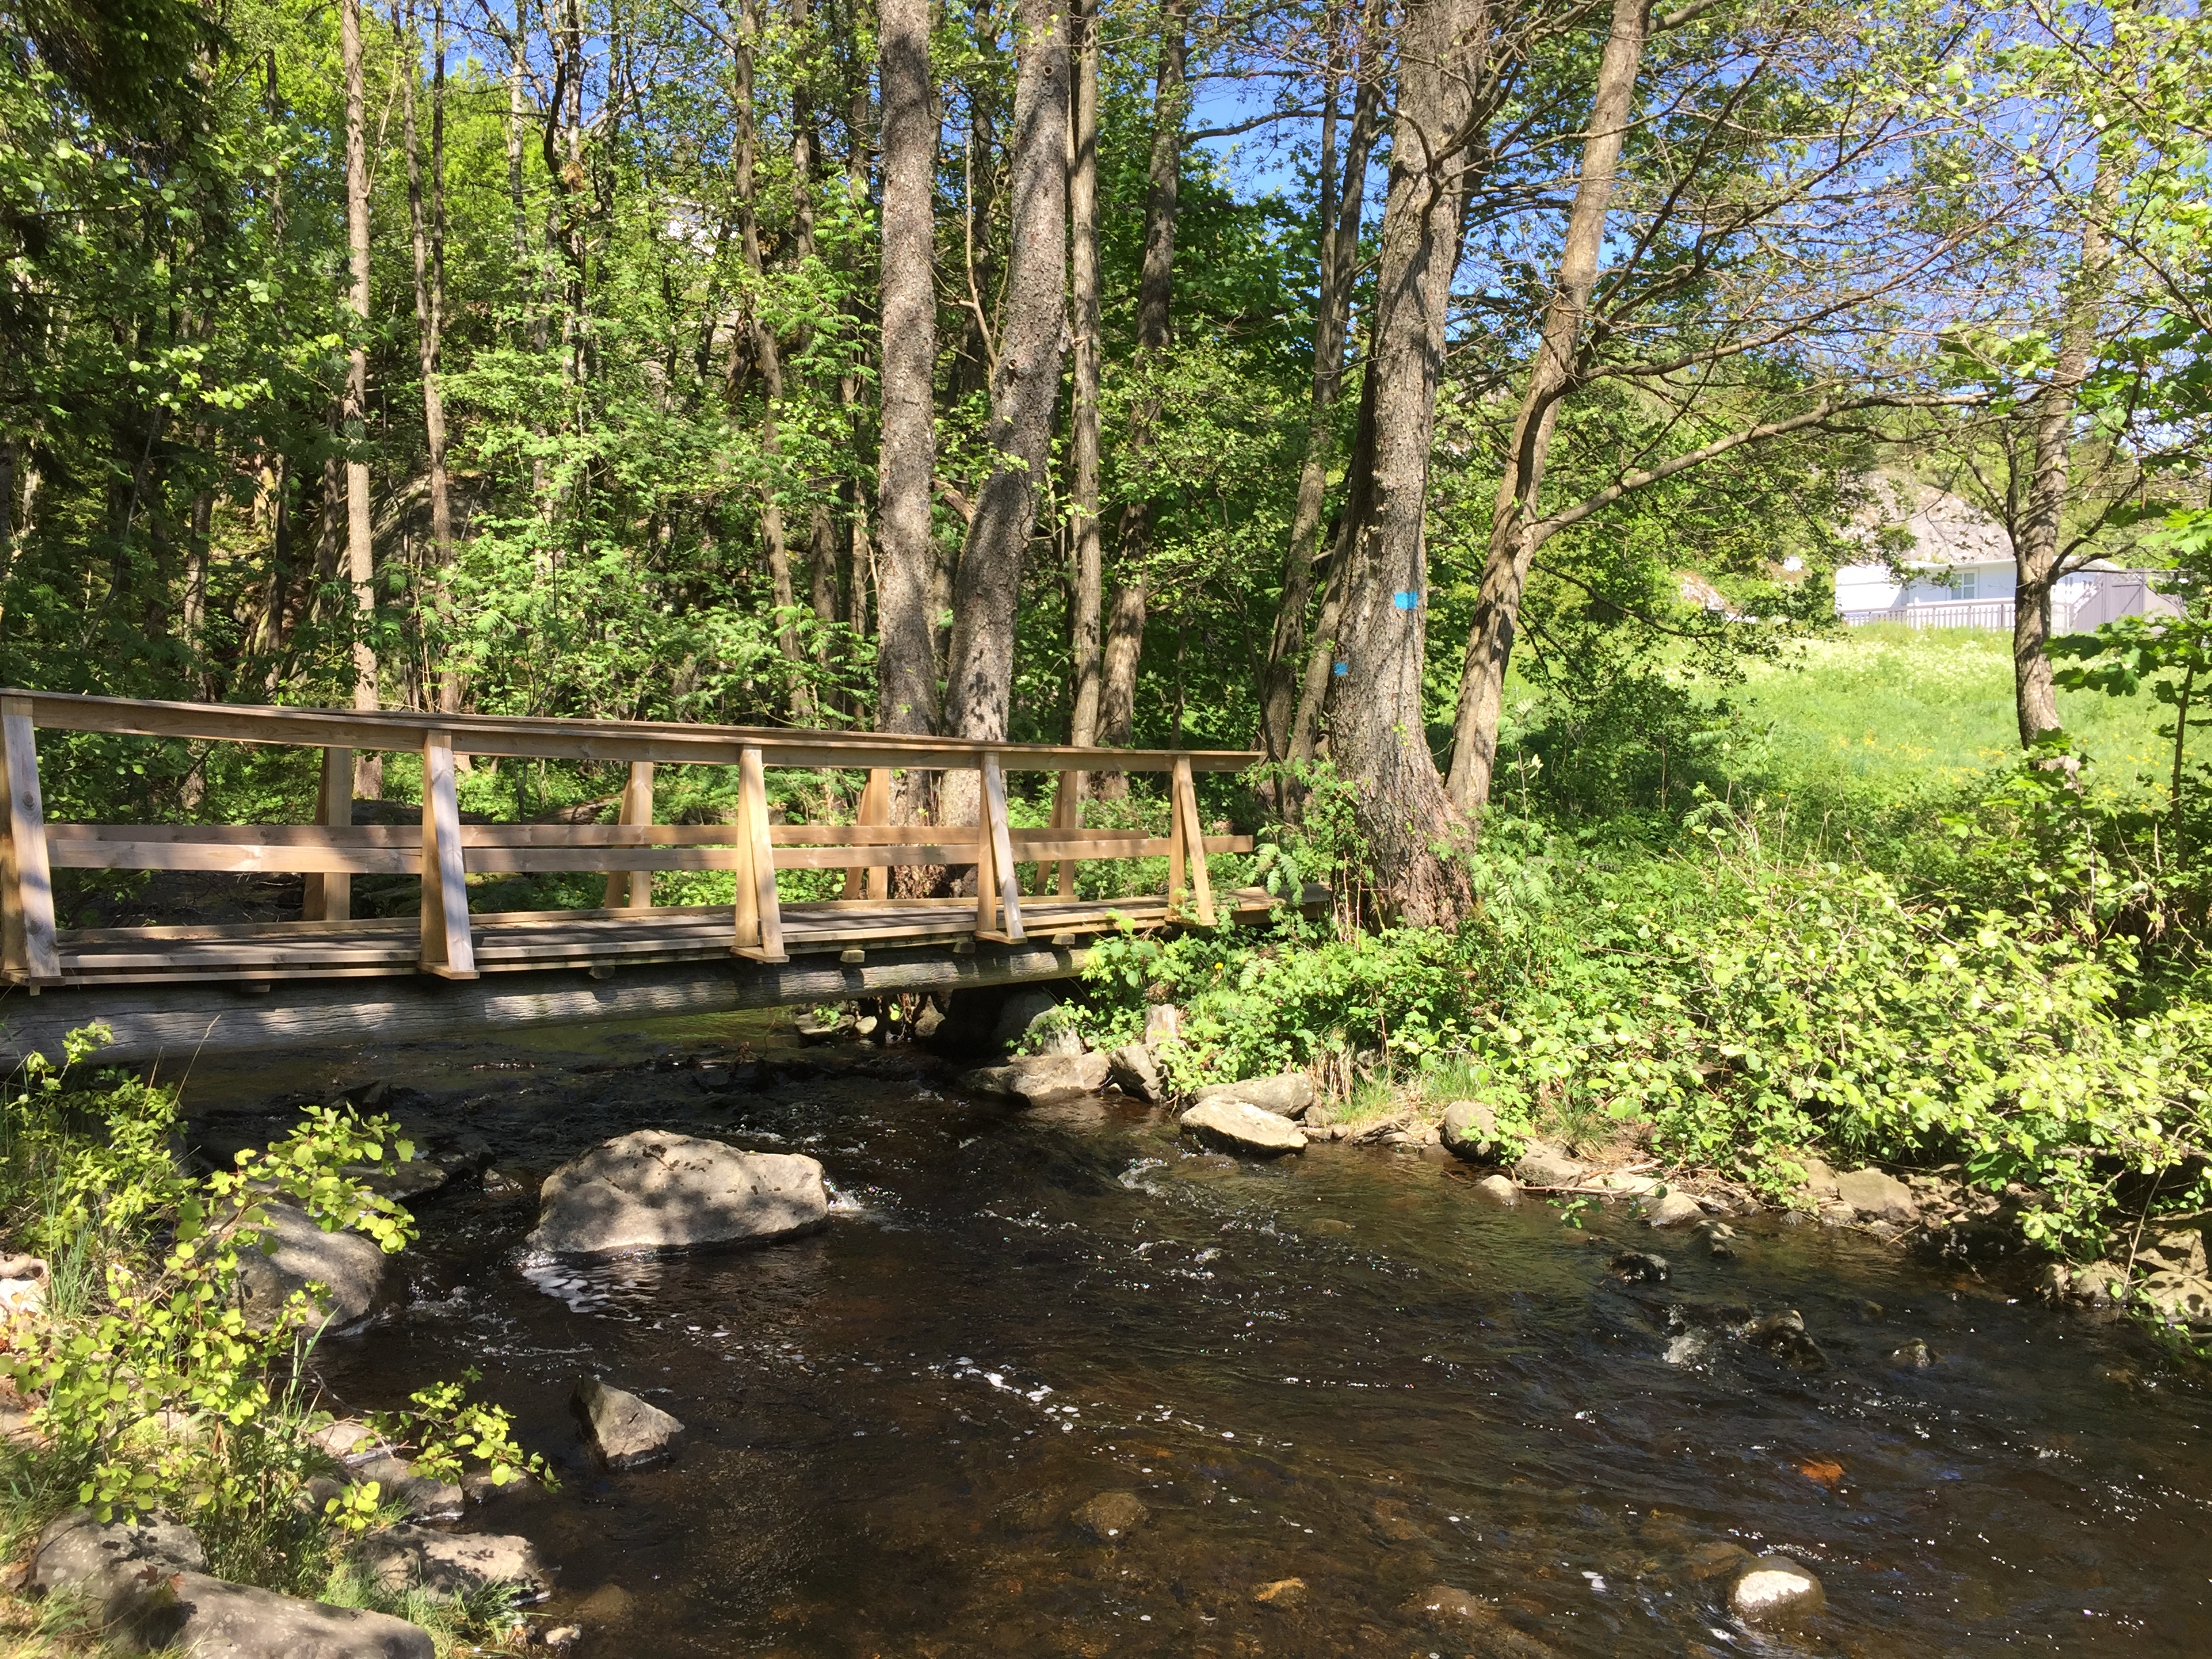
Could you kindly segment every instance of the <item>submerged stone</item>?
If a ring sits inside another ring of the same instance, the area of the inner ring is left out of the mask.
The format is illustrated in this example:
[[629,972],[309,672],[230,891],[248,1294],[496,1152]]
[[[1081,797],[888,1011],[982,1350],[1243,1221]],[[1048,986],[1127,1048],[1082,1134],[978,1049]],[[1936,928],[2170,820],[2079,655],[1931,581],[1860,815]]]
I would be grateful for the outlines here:
[[1754,1625],[1784,1626],[1799,1623],[1825,1610],[1825,1591],[1818,1577],[1790,1557],[1777,1553],[1759,1557],[1742,1569],[1729,1587],[1729,1607],[1738,1616]]
[[1072,1512],[1071,1518],[1079,1528],[1101,1542],[1117,1540],[1144,1522],[1150,1510],[1133,1492],[1116,1490],[1100,1493]]

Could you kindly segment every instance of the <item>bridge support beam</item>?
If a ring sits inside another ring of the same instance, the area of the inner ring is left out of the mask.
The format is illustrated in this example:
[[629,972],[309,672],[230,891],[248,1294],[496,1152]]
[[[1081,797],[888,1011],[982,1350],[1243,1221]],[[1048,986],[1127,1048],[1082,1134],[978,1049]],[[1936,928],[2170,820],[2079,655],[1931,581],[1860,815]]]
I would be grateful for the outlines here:
[[743,960],[622,967],[599,981],[582,970],[534,970],[453,981],[414,976],[276,981],[263,991],[219,984],[48,988],[34,999],[16,989],[0,994],[0,1054],[12,1064],[33,1048],[59,1060],[64,1032],[97,1021],[106,1024],[116,1039],[100,1058],[113,1064],[162,1061],[164,1075],[180,1075],[195,1054],[462,1036],[536,1025],[717,1012],[1072,977],[1081,970],[1085,953],[1078,948],[1030,944],[977,945],[970,954],[951,955],[939,949],[870,949],[859,964],[823,953],[773,963]]

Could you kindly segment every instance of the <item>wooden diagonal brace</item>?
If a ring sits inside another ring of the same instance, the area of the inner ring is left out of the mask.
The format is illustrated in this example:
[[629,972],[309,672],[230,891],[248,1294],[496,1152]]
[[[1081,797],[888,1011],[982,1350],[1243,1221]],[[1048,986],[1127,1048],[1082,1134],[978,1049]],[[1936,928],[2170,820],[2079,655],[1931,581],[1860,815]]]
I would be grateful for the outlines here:
[[456,792],[452,735],[443,731],[426,732],[422,750],[421,945],[418,963],[422,971],[451,979],[477,979]]
[[31,701],[23,697],[0,698],[0,763],[7,793],[5,812],[0,817],[5,842],[0,842],[0,969],[10,982],[35,986],[59,981],[61,975]]

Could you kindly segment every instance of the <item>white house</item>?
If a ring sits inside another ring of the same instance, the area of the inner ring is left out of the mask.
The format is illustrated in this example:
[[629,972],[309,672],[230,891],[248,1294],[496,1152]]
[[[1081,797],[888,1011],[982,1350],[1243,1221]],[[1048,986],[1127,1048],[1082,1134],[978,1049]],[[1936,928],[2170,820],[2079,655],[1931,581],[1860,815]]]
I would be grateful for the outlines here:
[[[2013,627],[2016,580],[2012,546],[2004,528],[1955,495],[1923,485],[1882,480],[1886,499],[1862,518],[1869,533],[1902,530],[1911,544],[1891,562],[1870,562],[1840,567],[1835,575],[1836,609],[1845,623],[1898,623],[1917,628],[1983,628],[2008,630]],[[2172,611],[2172,601],[2151,590],[2147,574],[2099,560],[2060,580],[2052,591],[2052,623],[2055,632],[2085,630],[2118,616]]]

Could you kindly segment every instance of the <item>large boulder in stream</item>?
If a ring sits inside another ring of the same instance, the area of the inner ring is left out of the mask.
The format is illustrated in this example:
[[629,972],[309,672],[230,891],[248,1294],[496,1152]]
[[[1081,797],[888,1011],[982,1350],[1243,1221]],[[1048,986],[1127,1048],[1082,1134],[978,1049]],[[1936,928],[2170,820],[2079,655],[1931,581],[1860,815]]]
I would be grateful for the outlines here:
[[1049,1054],[1022,1056],[1003,1065],[978,1068],[962,1075],[960,1085],[973,1092],[1012,1099],[1030,1107],[1060,1104],[1099,1092],[1107,1084],[1111,1062],[1106,1054],[1093,1052]]
[[594,1378],[586,1378],[576,1386],[571,1407],[582,1422],[594,1446],[611,1468],[631,1468],[670,1455],[685,1432],[682,1420],[632,1394],[607,1385]]
[[1307,1142],[1304,1130],[1289,1120],[1241,1100],[1217,1100],[1201,1103],[1185,1111],[1178,1121],[1185,1132],[1243,1152],[1268,1157],[1303,1151]]
[[1200,1105],[1214,1102],[1242,1102],[1285,1118],[1295,1120],[1305,1114],[1314,1103],[1316,1093],[1311,1078],[1304,1073],[1288,1073],[1235,1082],[1206,1085],[1194,1092],[1193,1103]]
[[1789,1627],[1820,1613],[1826,1607],[1824,1589],[1817,1577],[1794,1559],[1778,1553],[1760,1556],[1743,1567],[1732,1582],[1729,1595],[1730,1609],[1751,1625]]
[[540,1223],[526,1241],[532,1248],[558,1255],[605,1255],[780,1237],[822,1224],[829,1214],[829,1197],[821,1164],[805,1155],[743,1152],[715,1141],[644,1129],[617,1137],[556,1170],[542,1186]]

